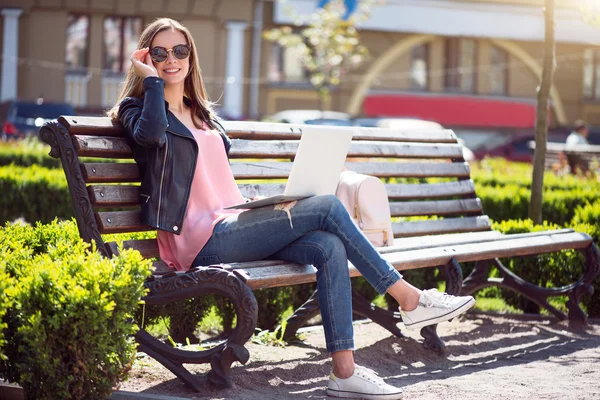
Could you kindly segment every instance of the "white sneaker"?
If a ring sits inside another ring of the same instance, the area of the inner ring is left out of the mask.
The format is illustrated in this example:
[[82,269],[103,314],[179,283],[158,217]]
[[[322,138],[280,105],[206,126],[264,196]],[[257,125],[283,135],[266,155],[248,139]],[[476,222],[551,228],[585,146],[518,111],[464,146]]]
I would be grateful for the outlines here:
[[399,310],[406,329],[416,329],[446,321],[447,321],[465,312],[475,305],[475,299],[471,296],[454,296],[439,292],[435,289],[430,289],[422,291],[417,308],[412,311]]
[[389,400],[402,399],[402,390],[386,383],[378,376],[376,372],[367,368],[359,366],[355,366],[355,370],[352,376],[346,379],[337,378],[332,372],[328,383],[327,395],[334,397],[364,399],[375,399],[373,400],[384,399]]

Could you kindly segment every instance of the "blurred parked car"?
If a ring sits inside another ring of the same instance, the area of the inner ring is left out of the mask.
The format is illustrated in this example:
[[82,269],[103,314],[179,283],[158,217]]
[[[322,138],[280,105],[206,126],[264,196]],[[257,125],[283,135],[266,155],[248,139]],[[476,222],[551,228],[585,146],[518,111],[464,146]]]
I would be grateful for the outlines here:
[[[405,130],[441,130],[445,128],[442,125],[436,122],[414,118],[355,118],[353,121],[354,125],[368,127],[374,127]],[[458,142],[463,146],[463,158],[467,161],[475,160],[475,156],[473,153],[465,144],[464,140],[458,138]]]
[[2,125],[2,129],[1,136],[2,140],[22,138],[29,135],[37,135],[40,128],[44,123],[50,120],[55,119],[62,115],[75,115],[75,112],[71,104],[46,102],[40,100],[36,101],[30,101],[14,100],[0,104],[0,121]]
[[275,122],[279,122],[297,124],[309,123],[306,121],[312,121],[312,124],[316,124],[320,123],[330,125],[337,123],[337,121],[350,121],[350,115],[346,113],[333,111],[307,110],[285,110],[272,115],[265,120]]
[[[502,157],[510,161],[531,163],[533,159],[533,151],[529,148],[528,141],[535,141],[534,135],[526,135],[512,138],[506,143],[490,148],[481,148],[474,151],[476,159],[481,159],[486,156],[491,157]],[[565,143],[567,134],[561,133],[549,133],[547,142],[554,142]]]

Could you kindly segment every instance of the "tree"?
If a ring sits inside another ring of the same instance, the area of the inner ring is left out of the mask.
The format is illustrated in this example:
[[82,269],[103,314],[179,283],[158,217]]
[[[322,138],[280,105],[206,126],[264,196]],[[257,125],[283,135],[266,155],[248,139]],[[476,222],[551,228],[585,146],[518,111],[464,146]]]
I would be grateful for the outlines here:
[[583,2],[580,6],[585,21],[595,26],[600,27],[600,5],[597,0],[580,0]]
[[545,16],[545,37],[543,61],[543,69],[541,81],[537,95],[537,104],[535,138],[535,151],[534,156],[531,195],[529,207],[529,218],[536,224],[542,224],[543,185],[548,125],[548,117],[550,90],[552,86],[555,67],[555,0],[546,0],[544,12]]
[[[363,0],[358,8],[352,15],[348,15],[345,3],[340,0],[330,0],[323,8],[319,8],[312,15],[306,25],[297,30],[289,26],[278,27],[264,32],[263,37],[267,40],[277,43],[285,48],[294,48],[300,52],[302,65],[308,72],[310,80],[318,95],[321,110],[323,110],[330,98],[330,90],[341,83],[341,77],[350,69],[357,66],[368,57],[368,49],[360,44],[359,35],[355,27],[358,21],[368,18],[374,0]],[[298,19],[295,24],[299,26],[303,23]]]

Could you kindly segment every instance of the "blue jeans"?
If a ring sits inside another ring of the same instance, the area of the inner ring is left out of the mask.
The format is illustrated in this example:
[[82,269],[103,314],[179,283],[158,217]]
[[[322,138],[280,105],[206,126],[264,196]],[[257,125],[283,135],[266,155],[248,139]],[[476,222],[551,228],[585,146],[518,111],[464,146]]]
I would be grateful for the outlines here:
[[333,194],[300,200],[290,211],[292,228],[286,212],[269,206],[251,210],[224,219],[215,226],[212,236],[194,261],[194,266],[268,259],[277,259],[300,264],[312,264],[317,270],[317,288],[327,347],[329,353],[354,348],[352,318],[351,289],[348,265],[348,259],[380,294],[385,293],[390,286],[403,277],[392,265],[385,261],[357,227],[340,201]]

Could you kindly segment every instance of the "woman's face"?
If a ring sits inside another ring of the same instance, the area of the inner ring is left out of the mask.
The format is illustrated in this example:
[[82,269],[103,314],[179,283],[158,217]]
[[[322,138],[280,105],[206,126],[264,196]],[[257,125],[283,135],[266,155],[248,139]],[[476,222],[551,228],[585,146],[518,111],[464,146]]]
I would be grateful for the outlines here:
[[172,29],[168,29],[162,31],[155,35],[150,48],[158,47],[162,47],[168,50],[166,60],[162,62],[158,62],[152,61],[158,72],[159,77],[163,79],[166,85],[174,85],[183,84],[190,68],[190,57],[183,59],[176,58],[172,50],[175,46],[188,44],[185,35],[180,31]]

